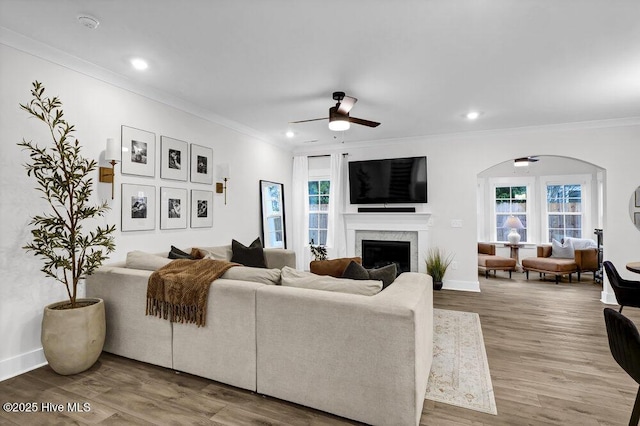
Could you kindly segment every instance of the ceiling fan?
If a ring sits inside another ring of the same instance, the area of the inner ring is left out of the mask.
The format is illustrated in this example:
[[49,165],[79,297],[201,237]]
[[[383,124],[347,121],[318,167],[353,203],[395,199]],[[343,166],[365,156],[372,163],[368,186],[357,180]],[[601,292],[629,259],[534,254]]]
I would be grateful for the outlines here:
[[336,105],[329,109],[329,117],[320,118],[305,120],[290,122],[292,124],[323,120],[329,119],[329,129],[336,131],[342,131],[350,129],[350,123],[358,124],[370,127],[377,127],[381,123],[348,116],[349,112],[357,101],[355,97],[346,96],[344,92],[338,92],[333,92],[333,99],[337,101]]
[[514,161],[514,166],[517,167],[525,167],[529,165],[529,163],[536,162],[540,159],[536,156],[529,156],[527,157],[516,158]]

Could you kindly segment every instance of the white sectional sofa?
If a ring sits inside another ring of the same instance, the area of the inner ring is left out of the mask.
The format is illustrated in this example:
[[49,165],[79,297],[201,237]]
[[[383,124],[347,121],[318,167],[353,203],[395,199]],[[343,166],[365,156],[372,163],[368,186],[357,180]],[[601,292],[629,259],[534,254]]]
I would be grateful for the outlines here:
[[[420,420],[432,356],[433,321],[432,284],[427,274],[404,273],[390,286],[378,294],[367,296],[268,284],[222,277],[210,286],[206,326],[200,328],[193,324],[179,324],[145,314],[147,282],[152,270],[131,269],[123,262],[103,267],[87,278],[87,296],[105,299],[107,323],[105,351],[126,357],[196,375],[374,425],[417,425]],[[295,254],[289,250],[265,249],[267,268],[295,267]],[[242,267],[235,267],[237,276]]]

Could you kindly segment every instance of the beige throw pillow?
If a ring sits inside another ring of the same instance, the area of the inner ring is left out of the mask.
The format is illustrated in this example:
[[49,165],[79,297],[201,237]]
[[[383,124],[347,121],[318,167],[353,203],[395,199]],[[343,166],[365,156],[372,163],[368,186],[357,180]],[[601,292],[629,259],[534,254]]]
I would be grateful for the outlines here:
[[353,294],[371,296],[380,292],[382,288],[382,281],[374,280],[355,280],[343,278],[338,278],[322,275],[317,275],[310,272],[299,271],[285,265],[281,272],[281,285],[295,287]]
[[170,263],[174,259],[169,259],[169,258],[142,251],[132,251],[127,254],[125,265],[125,268],[147,270],[154,271]]

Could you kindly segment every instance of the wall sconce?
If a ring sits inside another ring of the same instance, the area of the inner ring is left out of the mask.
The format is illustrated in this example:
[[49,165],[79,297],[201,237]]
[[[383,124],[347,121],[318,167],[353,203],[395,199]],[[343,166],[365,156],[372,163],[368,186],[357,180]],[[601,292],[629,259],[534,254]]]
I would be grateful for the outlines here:
[[116,163],[121,161],[121,152],[120,147],[116,140],[112,138],[107,138],[107,144],[105,154],[105,159],[111,164],[111,168],[105,167],[99,167],[99,181],[106,183],[111,183],[112,189],[112,199],[114,199],[114,189],[115,171],[115,167]]
[[216,174],[217,180],[221,180],[224,182],[216,182],[216,193],[224,193],[224,204],[227,205],[227,182],[229,179],[229,167],[228,163],[225,163],[217,165],[217,170]]

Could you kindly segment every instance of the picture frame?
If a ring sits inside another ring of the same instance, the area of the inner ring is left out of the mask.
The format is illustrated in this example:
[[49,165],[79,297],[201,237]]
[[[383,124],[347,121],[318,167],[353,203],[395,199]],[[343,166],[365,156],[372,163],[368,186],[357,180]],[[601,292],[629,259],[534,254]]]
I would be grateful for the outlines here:
[[127,175],[135,175],[140,176],[155,177],[155,152],[156,138],[155,133],[123,125],[121,127],[121,146],[122,154],[121,173]]
[[160,177],[164,179],[187,181],[188,173],[188,144],[187,142],[175,139],[165,136],[161,136],[161,156]]
[[636,226],[636,227],[640,229],[640,212],[634,212],[634,223]]
[[635,193],[635,206],[636,208],[640,208],[640,186],[636,188]]
[[213,227],[213,191],[195,190],[191,190],[191,228],[209,228]]
[[265,248],[281,248],[286,249],[286,228],[284,204],[284,191],[283,184],[264,180],[260,180],[261,215],[263,244]]
[[188,205],[187,194],[187,189],[178,188],[160,187],[160,229],[183,229],[187,228]]
[[195,183],[212,184],[213,182],[213,149],[195,144],[191,144],[191,155],[190,178],[191,182]]
[[155,229],[155,186],[147,185],[127,184],[123,183],[121,189],[122,207],[121,232],[151,230]]

